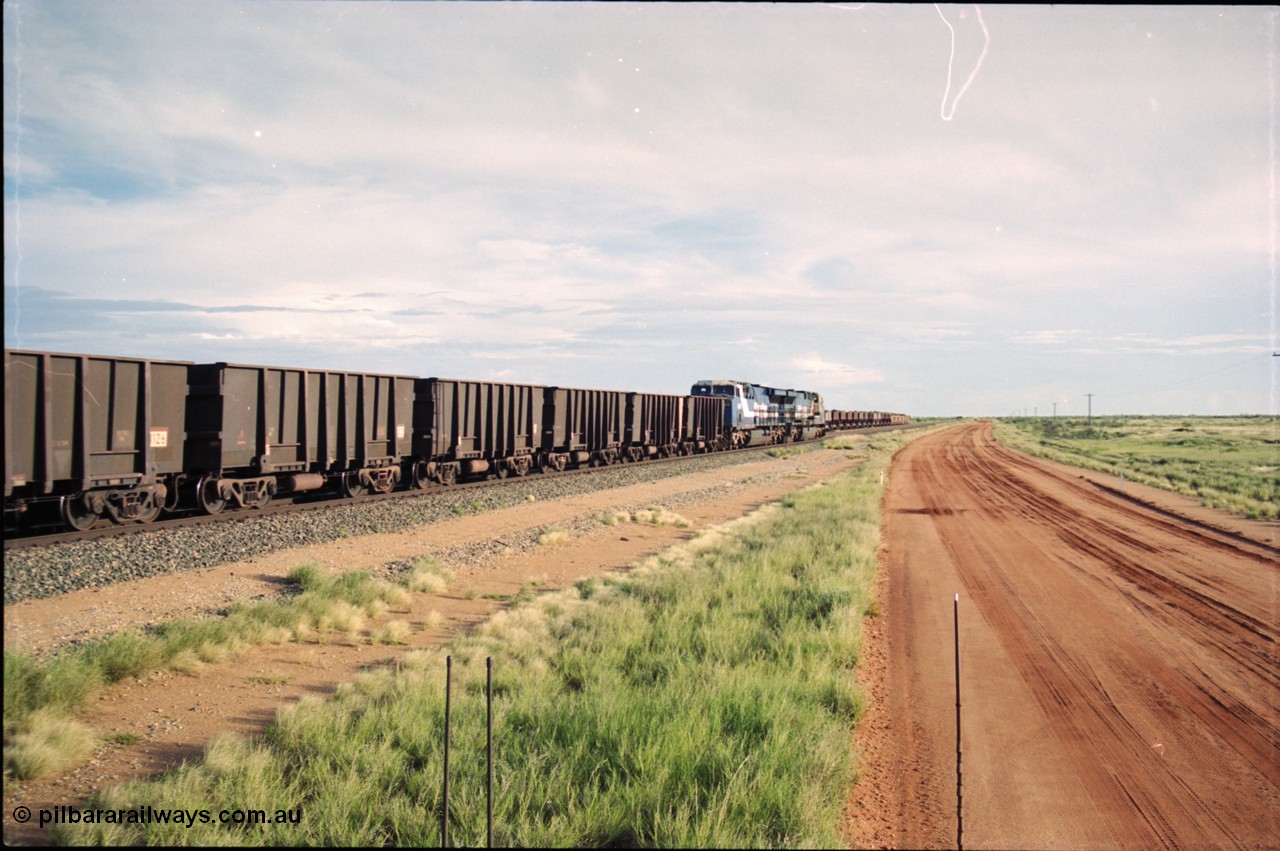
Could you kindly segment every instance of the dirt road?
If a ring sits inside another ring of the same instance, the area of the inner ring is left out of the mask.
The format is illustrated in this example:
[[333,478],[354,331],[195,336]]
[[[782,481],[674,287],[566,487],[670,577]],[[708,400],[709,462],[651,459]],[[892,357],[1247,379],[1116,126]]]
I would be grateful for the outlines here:
[[1280,581],[1274,528],[1254,523],[1245,540],[1107,492],[1072,468],[1040,462],[994,443],[988,424],[971,424],[927,436],[906,447],[895,460],[886,497],[884,618],[878,619],[883,676],[870,686],[880,697],[863,730],[864,774],[852,805],[856,843],[865,847],[955,847],[957,838],[953,599],[960,594],[963,838],[965,848],[1132,848],[1275,847],[1280,841],[1280,659],[1276,642]]

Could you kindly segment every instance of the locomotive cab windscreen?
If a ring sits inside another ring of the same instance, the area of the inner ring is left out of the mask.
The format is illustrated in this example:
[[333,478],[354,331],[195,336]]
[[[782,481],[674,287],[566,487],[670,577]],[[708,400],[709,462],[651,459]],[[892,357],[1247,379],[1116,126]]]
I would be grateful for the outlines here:
[[694,384],[691,389],[691,395],[706,396],[721,396],[739,398],[743,397],[742,385],[731,383],[707,381],[703,380]]

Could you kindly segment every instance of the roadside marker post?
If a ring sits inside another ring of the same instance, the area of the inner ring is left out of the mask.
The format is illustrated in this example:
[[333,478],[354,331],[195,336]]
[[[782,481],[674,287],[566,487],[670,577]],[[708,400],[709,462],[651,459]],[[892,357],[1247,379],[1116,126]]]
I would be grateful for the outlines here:
[[487,848],[493,848],[493,763],[492,740],[492,657],[488,656],[486,660],[486,671],[487,675],[486,690],[487,713],[486,718],[486,752],[487,774]]
[[[446,657],[446,682],[444,710],[442,808],[441,816],[440,841],[442,849],[448,847],[449,801],[449,776],[451,707],[452,655]],[[487,847],[493,848],[493,785],[492,694],[492,656],[486,658],[486,769],[487,773],[486,786],[487,799],[486,803]]]
[[443,782],[443,805],[441,819],[441,848],[448,848],[449,791],[449,771],[451,678],[452,658],[449,654],[446,658],[446,685],[444,727]]
[[958,591],[954,597],[953,612],[954,636],[955,694],[956,720],[956,798],[957,820],[957,851],[963,851],[962,835],[963,831],[962,798],[961,747],[961,707],[960,684],[960,668],[958,604],[959,596]]

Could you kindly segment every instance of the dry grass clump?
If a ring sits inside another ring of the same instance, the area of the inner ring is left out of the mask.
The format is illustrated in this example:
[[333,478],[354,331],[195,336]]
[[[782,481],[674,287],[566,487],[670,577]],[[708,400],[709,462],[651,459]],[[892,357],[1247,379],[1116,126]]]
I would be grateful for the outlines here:
[[556,546],[565,544],[570,540],[570,536],[567,531],[560,529],[551,529],[539,535],[537,541],[540,546]]
[[410,624],[403,620],[394,620],[387,623],[380,629],[375,631],[371,637],[372,643],[377,644],[397,645],[404,644],[411,632]]
[[448,589],[454,578],[452,571],[432,559],[424,558],[418,560],[410,570],[401,579],[402,584],[410,591],[431,594],[440,593]]
[[17,779],[34,779],[83,762],[92,755],[96,744],[95,733],[86,725],[50,709],[42,709],[31,714],[6,744],[4,757],[6,773]]
[[663,506],[652,506],[632,512],[619,509],[612,510],[599,516],[600,522],[609,526],[627,523],[658,526],[670,525],[685,529],[691,525],[687,519]]
[[670,525],[679,528],[686,528],[691,525],[687,519],[663,506],[655,506],[637,511],[633,515],[634,522],[642,524],[658,526]]

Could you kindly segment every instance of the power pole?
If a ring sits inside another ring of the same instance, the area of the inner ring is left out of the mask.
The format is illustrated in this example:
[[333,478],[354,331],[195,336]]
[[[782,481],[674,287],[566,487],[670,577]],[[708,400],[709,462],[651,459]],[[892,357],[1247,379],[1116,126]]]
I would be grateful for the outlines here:
[[1056,402],[1052,402],[1053,408],[1053,417],[1056,418]]
[[1085,394],[1088,399],[1088,427],[1091,431],[1091,401],[1094,394],[1090,393]]

